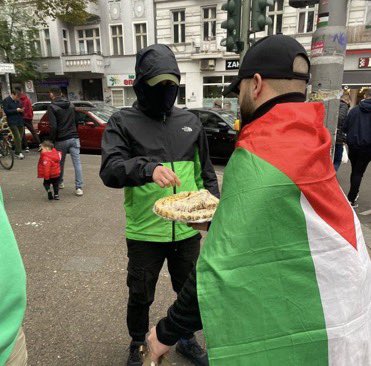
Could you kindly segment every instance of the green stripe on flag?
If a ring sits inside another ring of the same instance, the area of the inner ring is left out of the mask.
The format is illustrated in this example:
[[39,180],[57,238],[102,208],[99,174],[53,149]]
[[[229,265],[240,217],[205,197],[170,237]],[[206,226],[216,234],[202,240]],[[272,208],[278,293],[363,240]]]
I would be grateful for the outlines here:
[[312,366],[328,365],[328,344],[323,311],[306,229],[306,222],[300,203],[301,192],[289,178],[277,169],[258,157],[243,149],[236,149],[225,171],[222,198],[197,265],[197,288],[202,319],[211,366],[258,365]]

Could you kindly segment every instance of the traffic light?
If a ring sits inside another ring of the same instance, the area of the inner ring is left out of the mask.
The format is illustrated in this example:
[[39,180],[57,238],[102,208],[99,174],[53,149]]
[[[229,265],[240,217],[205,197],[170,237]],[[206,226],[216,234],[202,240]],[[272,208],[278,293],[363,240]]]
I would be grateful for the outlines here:
[[291,7],[298,8],[304,8],[307,6],[314,5],[319,3],[319,0],[289,0],[289,4]]
[[274,5],[275,1],[276,0],[252,0],[251,21],[251,26],[252,32],[257,32],[264,31],[266,25],[271,26],[273,23],[272,19],[266,15],[267,9],[267,7],[272,6]]
[[227,20],[221,23],[221,27],[227,30],[227,38],[221,41],[221,46],[226,47],[227,51],[237,53],[241,52],[243,48],[243,44],[240,39],[241,17],[241,0],[228,0],[228,2],[222,5],[222,10],[227,11]]

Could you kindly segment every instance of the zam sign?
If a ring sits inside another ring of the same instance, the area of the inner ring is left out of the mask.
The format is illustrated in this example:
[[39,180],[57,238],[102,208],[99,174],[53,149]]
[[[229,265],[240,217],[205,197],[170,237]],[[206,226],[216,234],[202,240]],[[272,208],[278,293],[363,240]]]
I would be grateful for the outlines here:
[[226,60],[226,70],[238,70],[239,68],[239,64],[240,64],[239,60]]

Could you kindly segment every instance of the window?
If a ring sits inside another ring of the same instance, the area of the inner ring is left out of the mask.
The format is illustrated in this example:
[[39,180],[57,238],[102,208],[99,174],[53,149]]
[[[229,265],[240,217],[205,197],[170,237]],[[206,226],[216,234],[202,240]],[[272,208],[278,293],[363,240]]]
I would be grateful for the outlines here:
[[50,57],[52,55],[51,46],[50,33],[49,29],[44,29],[44,37],[45,51],[45,55],[46,57]]
[[185,43],[185,11],[183,10],[181,11],[173,11],[173,40],[175,44],[181,43]]
[[315,5],[311,5],[299,10],[298,29],[298,33],[309,33],[314,31],[314,21],[315,9]]
[[69,52],[69,46],[68,31],[65,29],[62,30],[63,47],[63,52],[66,56]]
[[216,36],[216,7],[213,7],[209,8],[203,8],[203,37],[204,41],[206,41],[215,40]]
[[35,103],[32,107],[34,112],[41,111],[46,111],[48,107],[51,104],[49,103]]
[[78,38],[79,50],[80,54],[89,54],[100,53],[101,49],[100,44],[100,35],[99,28],[93,28],[89,29],[84,29],[78,30]]
[[120,107],[124,106],[124,90],[122,89],[118,89],[116,90],[112,90],[112,105],[115,107]]
[[123,41],[123,29],[122,25],[112,25],[114,26],[110,26],[111,31],[112,45],[112,49],[111,51],[113,55],[122,55],[124,54]]
[[177,99],[177,104],[180,105],[185,105],[186,103],[186,86],[184,85],[180,85],[179,87]]
[[212,129],[218,129],[219,127],[219,123],[222,122],[223,122],[223,120],[215,114],[210,112],[200,112],[199,116],[202,124],[205,128]]
[[272,17],[273,22],[272,27],[268,26],[268,35],[279,34],[277,33],[282,33],[282,28],[283,10],[283,6],[284,0],[278,0],[278,1],[274,3],[274,5],[269,6],[268,11],[268,16]]
[[146,23],[142,23],[138,24],[135,24],[135,31],[136,43],[137,51],[138,51],[143,48],[147,47],[147,28]]

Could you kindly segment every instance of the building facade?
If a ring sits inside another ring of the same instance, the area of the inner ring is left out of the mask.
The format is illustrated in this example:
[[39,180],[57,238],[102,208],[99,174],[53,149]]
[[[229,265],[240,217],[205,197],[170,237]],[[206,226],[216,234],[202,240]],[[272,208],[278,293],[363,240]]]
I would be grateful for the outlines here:
[[70,100],[80,99],[105,101],[119,107],[132,105],[136,98],[132,86],[135,73],[135,55],[138,50],[155,42],[153,0],[98,0],[96,4],[90,5],[87,10],[90,15],[88,23],[82,26],[67,24],[59,19],[48,22],[48,26],[40,31],[40,37],[35,43],[42,57],[38,64],[39,70],[44,76],[43,80],[34,82],[34,93],[30,93],[33,100],[44,100],[48,98],[48,91],[51,86],[58,86]]
[[[178,104],[190,107],[211,107],[215,101],[222,101],[224,109],[237,110],[237,99],[224,99],[221,94],[224,87],[237,74],[238,60],[238,55],[226,52],[224,47],[220,47],[220,42],[225,36],[225,30],[221,29],[221,24],[226,18],[226,12],[220,9],[225,0],[155,0],[156,32],[156,42],[168,44],[176,54],[182,74],[182,87]],[[349,2],[348,19],[348,44],[345,64],[344,87],[352,89],[352,93],[355,99],[362,89],[371,85],[371,58],[369,63],[370,67],[361,69],[362,62],[367,63],[371,55],[371,29],[367,29],[365,25],[370,14],[371,2],[362,0],[353,0]],[[254,35],[257,39],[270,34],[281,33],[294,36],[310,52],[312,35],[316,28],[318,9],[317,5],[300,9],[290,8],[288,0],[277,0],[274,5],[268,9],[268,13],[272,18],[274,26]]]

